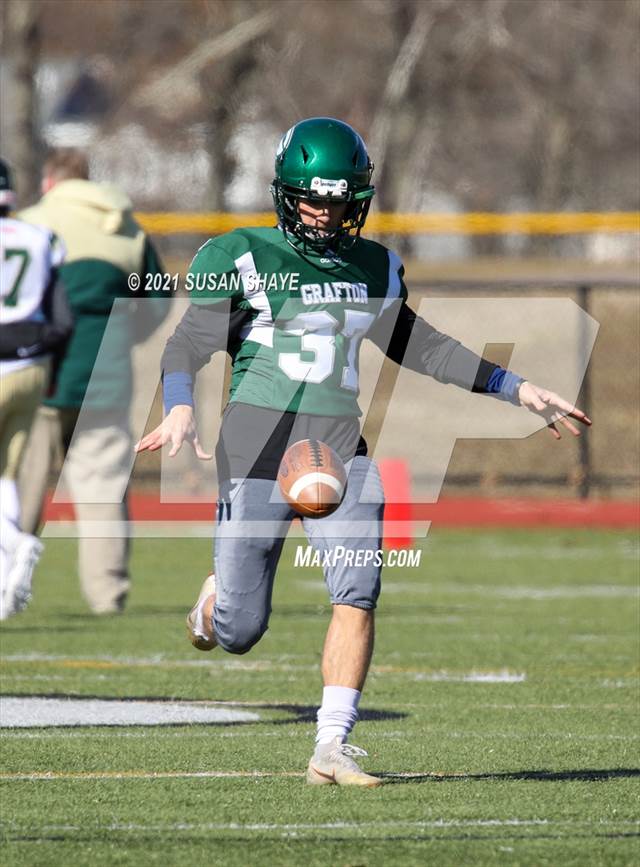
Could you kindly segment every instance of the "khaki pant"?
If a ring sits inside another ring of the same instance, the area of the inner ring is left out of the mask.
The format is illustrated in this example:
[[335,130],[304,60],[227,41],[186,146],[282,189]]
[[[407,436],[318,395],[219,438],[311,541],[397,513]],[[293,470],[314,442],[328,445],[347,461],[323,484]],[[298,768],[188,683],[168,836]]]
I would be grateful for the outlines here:
[[[92,610],[97,614],[118,612],[123,609],[130,586],[128,562],[130,548],[127,528],[128,514],[126,502],[104,502],[114,492],[126,489],[130,469],[131,443],[127,418],[91,418],[91,424],[84,427],[78,425],[79,410],[74,408],[62,409],[41,407],[38,411],[30,436],[20,475],[20,488],[22,507],[22,525],[27,532],[36,532],[40,523],[49,474],[53,466],[63,457],[63,476],[74,504],[79,533],[79,573],[82,592]],[[108,533],[100,537],[91,536],[91,526],[85,522],[109,522]]]
[[34,363],[6,374],[0,378],[0,477],[16,479],[34,417],[43,395],[49,365],[45,363]]

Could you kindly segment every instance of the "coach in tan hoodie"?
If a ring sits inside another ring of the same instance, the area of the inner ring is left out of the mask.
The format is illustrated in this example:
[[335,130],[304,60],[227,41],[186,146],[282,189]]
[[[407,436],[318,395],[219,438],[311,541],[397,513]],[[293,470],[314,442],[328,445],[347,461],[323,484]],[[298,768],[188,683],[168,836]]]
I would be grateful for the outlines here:
[[[131,349],[135,342],[145,339],[161,323],[168,311],[169,302],[161,296],[145,292],[142,306],[133,302],[141,297],[128,287],[129,274],[139,274],[143,287],[146,275],[163,272],[153,246],[133,218],[131,200],[116,186],[89,181],[87,156],[73,148],[54,151],[44,164],[42,200],[21,214],[23,220],[49,228],[64,241],[68,254],[61,272],[75,319],[75,331],[59,364],[54,389],[39,412],[30,439],[21,480],[24,529],[34,533],[39,525],[49,473],[56,455],[65,455],[64,470],[79,524],[79,569],[82,591],[95,614],[121,612],[129,590],[127,514],[126,502],[108,502],[120,499],[119,492],[125,489],[130,469],[132,444],[129,429],[129,410],[132,386]],[[98,522],[107,535],[103,538],[85,537],[92,529],[86,522]],[[102,341],[111,316],[108,340]],[[119,299],[128,299],[129,303],[113,305]]]

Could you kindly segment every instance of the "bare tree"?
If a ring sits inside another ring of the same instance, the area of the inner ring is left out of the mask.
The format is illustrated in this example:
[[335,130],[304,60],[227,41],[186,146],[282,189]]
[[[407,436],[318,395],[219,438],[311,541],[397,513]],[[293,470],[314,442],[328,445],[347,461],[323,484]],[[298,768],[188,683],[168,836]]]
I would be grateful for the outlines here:
[[[398,47],[397,54],[389,71],[385,87],[374,116],[369,135],[369,144],[371,152],[375,155],[377,178],[379,184],[385,175],[385,161],[390,142],[390,132],[411,84],[411,80],[433,24],[435,13],[435,4],[434,3],[409,4],[413,9],[407,31]],[[386,205],[388,198],[383,191],[382,208]]]
[[36,120],[36,103],[35,82],[40,56],[40,35],[39,22],[40,4],[35,0],[8,0],[6,7],[6,28],[3,35],[3,51],[10,64],[10,82],[6,98],[12,100],[9,113],[12,120],[8,125],[6,142],[3,147],[14,171],[17,190],[21,201],[28,201],[36,195],[38,189],[39,161],[41,154],[41,141]]
[[[236,3],[233,8],[235,13],[234,18],[240,18],[230,28],[197,44],[189,54],[174,65],[165,70],[158,78],[145,85],[133,97],[134,104],[152,107],[161,114],[169,115],[173,112],[176,101],[197,103],[201,102],[200,78],[204,71],[215,66],[218,73],[222,61],[231,56],[241,53],[247,53],[251,42],[265,34],[271,26],[274,15],[272,9],[264,9],[254,14],[246,7]],[[249,13],[249,17],[243,17],[244,12]]]

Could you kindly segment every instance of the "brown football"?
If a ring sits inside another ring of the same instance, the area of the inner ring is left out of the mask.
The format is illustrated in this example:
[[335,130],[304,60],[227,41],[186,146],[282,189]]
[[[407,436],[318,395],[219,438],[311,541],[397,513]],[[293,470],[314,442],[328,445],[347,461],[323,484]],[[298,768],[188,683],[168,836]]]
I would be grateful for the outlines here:
[[319,440],[306,439],[297,442],[288,448],[282,459],[277,476],[279,485],[284,498],[298,514],[306,517],[319,518],[327,516],[336,510],[342,501],[347,485],[347,477],[344,465],[340,457],[331,447]]

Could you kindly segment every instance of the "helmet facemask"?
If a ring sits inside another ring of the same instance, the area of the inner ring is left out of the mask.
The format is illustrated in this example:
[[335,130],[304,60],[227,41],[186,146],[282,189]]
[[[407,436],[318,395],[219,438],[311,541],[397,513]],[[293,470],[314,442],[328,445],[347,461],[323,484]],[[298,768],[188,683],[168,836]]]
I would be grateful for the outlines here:
[[8,165],[4,160],[0,159],[0,216],[7,216],[16,205],[16,196],[12,179],[12,174]]
[[[276,179],[271,186],[271,190],[280,225],[288,241],[302,245],[303,251],[323,252],[328,249],[338,252],[350,249],[359,237],[366,220],[371,202],[371,196],[358,198],[356,193],[349,191],[343,196],[335,196],[329,197],[316,195],[311,191],[292,189]],[[334,228],[314,227],[303,222],[299,209],[300,201],[322,204],[337,204],[345,202],[347,206],[338,226]]]

